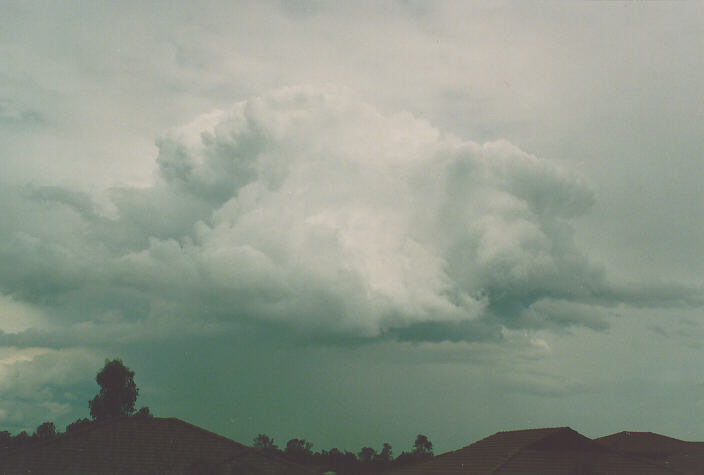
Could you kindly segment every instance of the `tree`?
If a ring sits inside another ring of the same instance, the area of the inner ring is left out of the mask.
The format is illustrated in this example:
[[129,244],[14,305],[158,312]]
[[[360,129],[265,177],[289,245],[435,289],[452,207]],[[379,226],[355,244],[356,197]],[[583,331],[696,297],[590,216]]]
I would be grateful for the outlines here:
[[150,418],[154,416],[153,415],[150,411],[149,407],[145,406],[143,406],[133,415],[136,417]]
[[36,430],[35,435],[38,440],[44,440],[52,438],[57,435],[55,426],[53,422],[45,422],[38,426]]
[[304,465],[308,459],[309,460],[312,455],[312,444],[304,439],[292,439],[287,442],[284,453],[286,457],[293,461]]
[[270,437],[265,434],[258,434],[253,441],[253,447],[257,449],[268,451],[274,451],[278,450],[278,446],[274,443],[274,439]]
[[365,463],[370,463],[374,460],[376,456],[376,452],[373,448],[367,447],[362,447],[358,454],[358,458],[360,462]]
[[318,455],[319,465],[323,466],[324,470],[342,474],[358,473],[358,461],[354,453],[347,451],[343,452],[336,448],[333,448],[328,451],[323,450]]
[[106,360],[104,368],[97,374],[96,380],[100,387],[100,392],[89,402],[90,414],[93,419],[97,421],[133,414],[135,410],[135,404],[138,393],[138,389],[134,381],[134,372],[124,365],[121,359]]
[[432,443],[426,435],[418,434],[414,443],[412,454],[420,458],[425,458],[433,456],[433,450]]
[[93,423],[90,419],[86,418],[80,418],[75,421],[74,422],[67,425],[65,430],[67,433],[70,432],[89,426]]
[[392,457],[392,446],[388,443],[384,443],[382,449],[377,456],[376,459],[379,463],[383,464],[387,464],[391,461]]

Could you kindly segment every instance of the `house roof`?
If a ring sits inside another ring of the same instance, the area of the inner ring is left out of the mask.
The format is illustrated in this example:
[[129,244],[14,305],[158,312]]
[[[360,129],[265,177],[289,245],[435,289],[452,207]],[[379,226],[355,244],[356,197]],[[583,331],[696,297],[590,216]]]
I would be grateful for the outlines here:
[[678,439],[650,432],[639,432],[624,431],[599,438],[593,439],[598,443],[617,451],[642,455],[652,455],[663,456],[678,452],[686,448],[689,443]]
[[88,427],[60,435],[55,438],[0,455],[0,474],[38,473],[55,474],[158,474],[231,473],[233,468],[237,468],[237,473],[257,475],[291,474],[310,475],[308,470],[241,444],[175,418],[160,418],[126,417],[99,423],[95,423]]
[[608,449],[567,427],[559,427],[500,432],[460,449],[437,456],[424,463],[406,467],[391,473],[406,474],[509,474],[530,473],[553,474],[596,473],[643,474],[667,474],[676,473],[667,468],[648,461],[639,460]]
[[657,461],[683,473],[704,473],[704,442],[690,442],[650,432],[640,432],[624,431],[595,439],[597,443],[616,451]]

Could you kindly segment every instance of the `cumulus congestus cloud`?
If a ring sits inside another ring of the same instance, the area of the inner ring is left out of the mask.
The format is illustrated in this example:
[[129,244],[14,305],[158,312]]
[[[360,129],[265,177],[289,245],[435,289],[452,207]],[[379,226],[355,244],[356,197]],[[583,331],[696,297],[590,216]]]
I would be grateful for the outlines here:
[[[409,114],[383,112],[337,88],[297,87],[278,90],[199,117],[159,139],[158,174],[152,187],[111,189],[100,199],[60,188],[26,188],[9,198],[15,204],[4,209],[8,224],[0,251],[14,269],[0,274],[2,292],[37,306],[51,306],[56,326],[71,325],[87,335],[114,328],[121,334],[150,337],[230,322],[266,323],[318,334],[416,339],[480,339],[497,337],[502,329],[561,328],[578,325],[602,330],[607,324],[608,307],[617,303],[655,305],[637,287],[610,284],[602,268],[592,263],[573,241],[571,222],[589,211],[595,196],[580,178],[503,141],[480,144],[463,140]],[[682,304],[695,304],[697,293],[672,284],[663,291]]]

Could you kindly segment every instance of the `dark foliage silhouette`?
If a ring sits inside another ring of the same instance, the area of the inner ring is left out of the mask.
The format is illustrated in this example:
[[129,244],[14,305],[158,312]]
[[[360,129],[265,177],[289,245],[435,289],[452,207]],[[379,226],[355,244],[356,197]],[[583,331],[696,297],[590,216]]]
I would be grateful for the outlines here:
[[67,425],[65,430],[67,433],[70,432],[86,427],[90,426],[92,423],[91,419],[85,418],[80,418],[75,421],[74,422]]
[[41,440],[45,440],[50,439],[56,436],[57,434],[55,426],[53,422],[45,422],[38,426],[34,435],[36,439]]
[[93,419],[97,421],[133,414],[135,410],[134,406],[138,395],[138,389],[134,380],[134,372],[124,365],[120,358],[111,361],[106,360],[104,368],[96,375],[96,380],[100,387],[100,392],[89,402],[90,414]]
[[393,453],[391,445],[387,443],[384,443],[380,452],[377,456],[375,460],[379,463],[384,464],[384,465],[390,463],[392,459],[392,453]]
[[295,462],[301,464],[306,464],[311,462],[313,454],[312,451],[312,444],[304,439],[297,439],[295,438],[288,441],[285,448],[284,453],[286,457]]
[[358,454],[358,458],[360,462],[367,464],[372,463],[377,455],[375,450],[369,447],[362,447]]
[[274,443],[274,439],[270,437],[265,434],[258,434],[253,441],[253,447],[258,449],[267,451],[272,452],[276,452],[278,449],[277,445]]
[[432,443],[426,435],[418,434],[414,443],[412,454],[420,458],[425,458],[433,456],[433,448]]
[[133,415],[136,417],[153,417],[153,415],[150,411],[149,407],[145,406],[143,406]]
[[342,451],[337,448],[312,453],[312,444],[304,439],[290,439],[283,451],[276,449],[272,439],[263,434],[259,434],[254,440],[254,446],[261,449],[268,447],[277,454],[293,462],[301,464],[320,472],[334,472],[339,475],[358,475],[384,472],[390,468],[413,464],[423,461],[432,456],[432,444],[426,435],[418,435],[411,450],[402,452],[399,456],[394,459],[392,446],[385,442],[378,453],[374,448],[363,446],[357,454],[349,451]]

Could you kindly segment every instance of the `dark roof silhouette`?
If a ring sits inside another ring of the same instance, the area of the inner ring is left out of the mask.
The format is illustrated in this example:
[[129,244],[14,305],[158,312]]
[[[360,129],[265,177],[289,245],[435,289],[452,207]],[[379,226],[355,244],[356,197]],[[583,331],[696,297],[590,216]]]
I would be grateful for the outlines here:
[[690,442],[650,432],[640,432],[624,431],[595,439],[595,441],[613,450],[659,462],[673,469],[685,474],[704,474],[704,442]]
[[652,462],[639,459],[615,452],[599,444],[567,427],[535,429],[499,432],[463,448],[440,455],[420,464],[410,466],[391,472],[401,474],[580,474],[671,474],[676,472]]
[[0,474],[168,474],[193,474],[200,473],[217,474],[234,473],[246,475],[311,475],[306,469],[231,440],[175,418],[125,417],[92,425],[51,439],[0,455]]
[[624,431],[599,438],[593,440],[599,443],[614,450],[622,452],[646,456],[654,456],[658,457],[668,455],[680,451],[686,447],[688,442],[662,435],[650,432],[639,432]]

